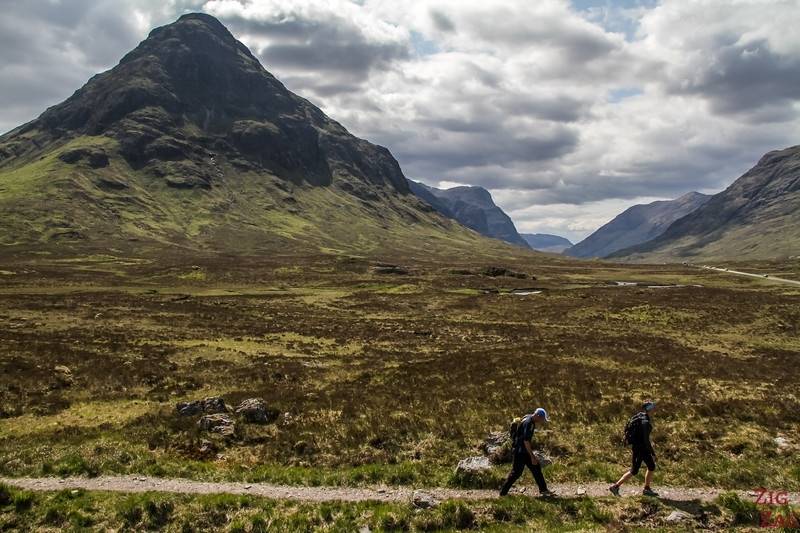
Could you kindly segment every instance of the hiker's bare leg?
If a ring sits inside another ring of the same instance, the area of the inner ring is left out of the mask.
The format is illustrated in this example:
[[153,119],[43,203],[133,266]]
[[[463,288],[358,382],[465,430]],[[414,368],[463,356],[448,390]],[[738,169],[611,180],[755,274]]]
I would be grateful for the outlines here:
[[653,470],[648,469],[645,476],[645,487],[650,487],[652,479],[654,472]]
[[631,471],[629,470],[613,485],[618,486],[620,486],[629,479],[632,475]]

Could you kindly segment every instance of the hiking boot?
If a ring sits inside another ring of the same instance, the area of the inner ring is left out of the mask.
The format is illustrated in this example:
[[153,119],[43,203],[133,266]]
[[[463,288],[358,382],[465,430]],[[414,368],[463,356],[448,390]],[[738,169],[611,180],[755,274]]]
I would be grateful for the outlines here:
[[554,498],[558,496],[558,494],[550,489],[547,489],[543,491],[540,491],[540,497],[550,498]]
[[645,487],[641,495],[653,497],[657,497],[660,495],[659,494],[648,487]]
[[619,497],[620,495],[620,490],[619,486],[615,485],[611,485],[608,489],[613,495]]

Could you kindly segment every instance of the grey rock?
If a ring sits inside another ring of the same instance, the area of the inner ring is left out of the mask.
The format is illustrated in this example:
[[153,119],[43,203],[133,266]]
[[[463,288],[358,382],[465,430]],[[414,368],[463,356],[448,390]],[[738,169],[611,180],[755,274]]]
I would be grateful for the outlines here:
[[470,475],[479,474],[491,470],[491,465],[488,457],[477,456],[463,459],[458,464],[456,468],[456,473]]
[[233,436],[235,433],[235,424],[228,414],[217,413],[202,416],[198,422],[198,426],[201,430],[220,434],[224,436]]
[[180,416],[194,416],[203,413],[202,405],[201,401],[197,400],[198,401],[186,402],[179,402],[176,406],[176,410]]
[[683,522],[691,519],[694,517],[692,515],[686,512],[679,510],[675,510],[666,517],[665,521],[672,524],[677,523]]
[[194,416],[205,413],[205,414],[224,413],[228,411],[223,399],[219,397],[208,397],[201,400],[197,400],[189,402],[179,402],[176,406],[176,410],[180,416]]
[[439,504],[438,500],[432,495],[426,492],[418,490],[415,490],[412,495],[412,503],[416,508],[423,509],[427,509],[435,507]]
[[777,452],[783,454],[791,453],[793,447],[791,441],[785,437],[780,435],[772,439],[777,448]]
[[54,379],[53,388],[66,388],[72,386],[74,382],[74,377],[73,377],[71,369],[66,366],[62,365],[58,365],[54,367],[53,372],[54,372],[53,377]]
[[279,414],[278,411],[267,408],[265,402],[261,399],[255,398],[251,398],[243,401],[236,407],[235,412],[243,417],[248,423],[267,424],[276,420]]

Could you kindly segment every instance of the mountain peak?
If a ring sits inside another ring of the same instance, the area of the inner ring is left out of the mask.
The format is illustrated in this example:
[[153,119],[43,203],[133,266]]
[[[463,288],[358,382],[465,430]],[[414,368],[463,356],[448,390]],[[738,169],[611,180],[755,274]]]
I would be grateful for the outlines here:
[[130,240],[180,244],[186,246],[268,250],[287,244],[298,249],[378,249],[392,236],[409,241],[415,227],[449,248],[452,236],[470,246],[484,241],[438,214],[412,194],[397,161],[387,149],[356,137],[310,102],[288,90],[214,17],[195,12],[154,30],[113,68],[94,76],[66,100],[46,110],[36,119],[0,137],[0,182],[23,184],[0,193],[0,210],[8,214],[0,225],[0,243],[64,242],[106,245]]
[[695,191],[691,191],[679,197],[674,201],[680,202],[684,202],[691,201],[704,198],[708,196],[702,193]]
[[64,102],[51,108],[19,131],[40,131],[40,146],[59,139],[84,135],[113,137],[119,144],[118,153],[134,168],[166,180],[168,185],[181,188],[209,188],[225,172],[209,166],[209,157],[214,157],[215,165],[227,164],[240,171],[268,172],[288,182],[325,186],[335,184],[360,197],[374,195],[373,187],[387,187],[403,194],[410,192],[397,162],[386,149],[356,138],[308,101],[287,90],[215,17],[200,13],[190,13],[167,25],[155,29],[113,69],[96,76]]
[[182,16],[175,22],[153,29],[145,40],[125,58],[123,62],[131,56],[135,58],[143,53],[152,52],[156,44],[171,40],[181,43],[191,51],[205,53],[212,53],[216,47],[218,54],[224,50],[242,53],[253,60],[257,61],[246,46],[239,42],[221,22],[213,16],[203,13],[190,13]]
[[218,70],[233,66],[246,69],[263,70],[258,61],[244,44],[238,41],[222,23],[213,16],[202,13],[191,13],[182,16],[175,22],[153,29],[147,38],[121,60],[120,65],[148,57],[158,59],[167,64],[177,64],[183,61],[206,63]]
[[509,243],[528,248],[528,244],[519,234],[510,217],[495,204],[488,190],[478,186],[459,186],[448,189],[440,189],[416,182],[410,181],[411,191],[444,215],[458,221],[462,224],[486,236],[503,240]]

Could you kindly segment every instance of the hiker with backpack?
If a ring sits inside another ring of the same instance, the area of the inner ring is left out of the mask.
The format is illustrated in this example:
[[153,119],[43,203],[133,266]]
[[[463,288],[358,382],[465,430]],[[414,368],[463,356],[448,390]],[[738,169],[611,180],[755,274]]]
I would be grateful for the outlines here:
[[653,474],[656,469],[656,456],[650,441],[650,435],[652,427],[651,415],[655,412],[656,403],[648,400],[642,404],[641,411],[634,415],[625,426],[624,435],[624,443],[632,447],[632,467],[615,483],[609,487],[609,491],[616,496],[620,496],[619,487],[631,477],[637,474],[643,461],[647,467],[643,495],[657,497],[657,493],[650,488]]
[[501,496],[507,495],[512,485],[522,474],[526,466],[530,469],[538,487],[540,495],[551,497],[557,495],[548,489],[542,471],[541,460],[533,450],[532,445],[532,440],[537,423],[542,424],[550,421],[545,409],[539,407],[531,414],[526,415],[521,421],[512,423],[511,430],[513,461],[512,469],[500,491]]

